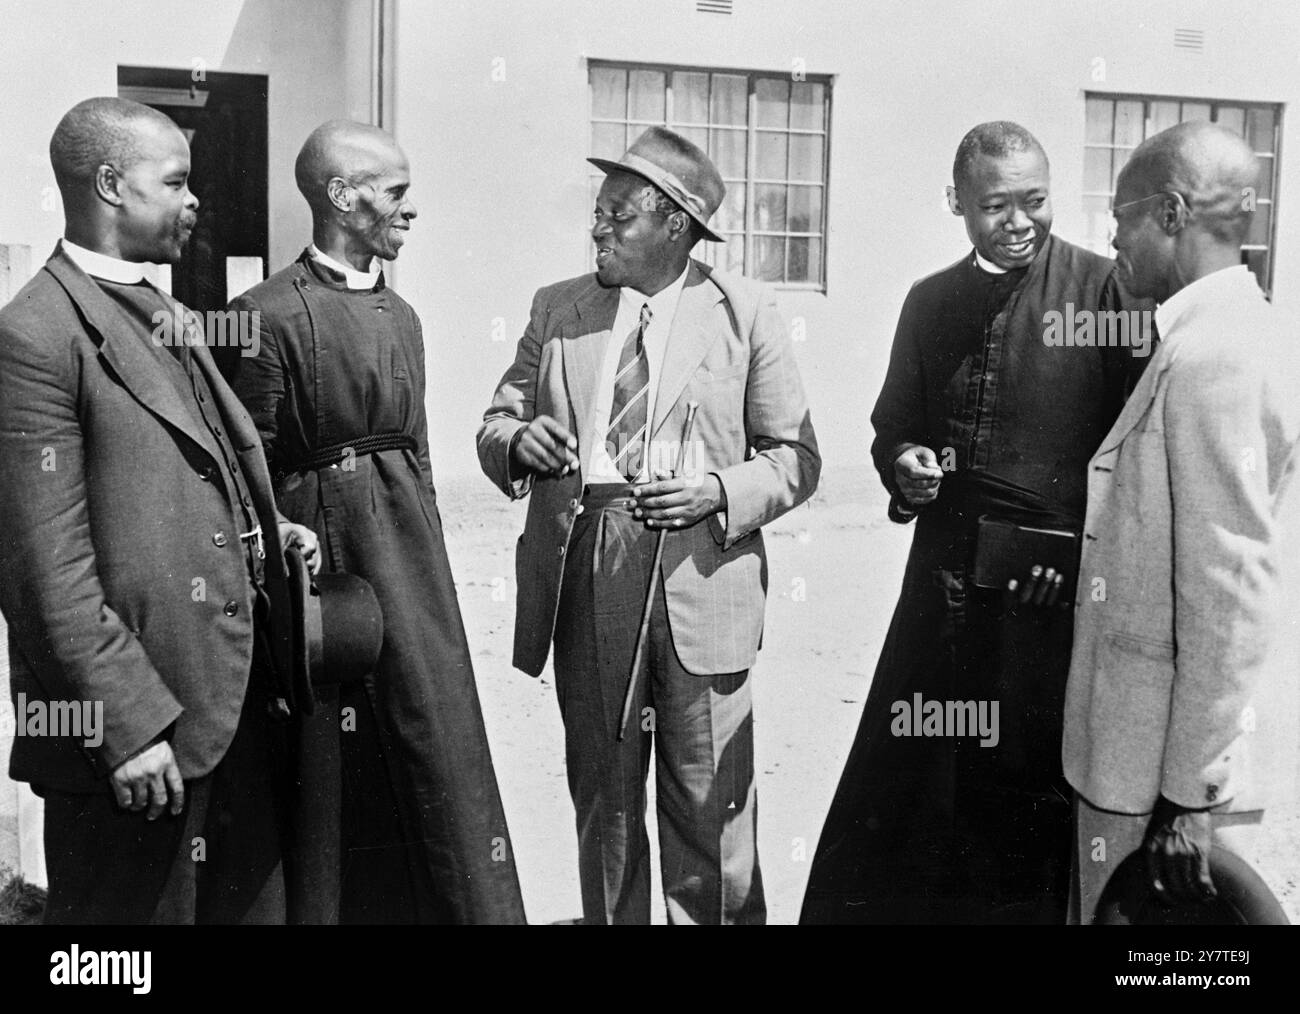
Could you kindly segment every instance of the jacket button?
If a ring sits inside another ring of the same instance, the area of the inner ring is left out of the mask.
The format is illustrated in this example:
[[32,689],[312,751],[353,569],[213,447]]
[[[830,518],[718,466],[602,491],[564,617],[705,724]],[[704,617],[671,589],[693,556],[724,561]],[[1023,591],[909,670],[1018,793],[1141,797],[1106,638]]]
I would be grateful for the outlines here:
[[580,505],[579,500],[575,498],[571,500],[569,505],[570,509],[576,511]]
[[223,608],[224,614],[229,617],[234,617],[238,612],[238,603],[232,600],[226,603]]
[[558,549],[558,555],[562,557],[565,553],[565,547],[561,545]]
[[212,537],[212,541],[214,545],[220,548],[226,546],[228,541],[227,536],[222,532],[217,532]]
[[198,472],[198,477],[203,481],[208,482],[212,481],[215,476],[215,469],[211,466],[206,466]]

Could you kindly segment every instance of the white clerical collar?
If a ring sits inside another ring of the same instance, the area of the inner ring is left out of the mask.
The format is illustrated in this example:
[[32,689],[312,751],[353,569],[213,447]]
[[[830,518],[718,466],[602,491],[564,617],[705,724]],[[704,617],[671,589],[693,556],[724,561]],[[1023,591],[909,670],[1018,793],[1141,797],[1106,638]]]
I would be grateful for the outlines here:
[[986,272],[993,274],[1005,274],[1007,270],[982,257],[977,248],[974,252],[977,265]]
[[679,277],[653,296],[648,296],[631,287],[621,287],[620,292],[621,298],[638,311],[642,305],[649,304],[652,320],[670,321],[675,314],[690,266],[689,262]]
[[1246,265],[1234,265],[1210,273],[1188,284],[1157,306],[1155,312],[1155,320],[1158,333],[1164,338],[1173,332],[1179,320],[1199,304],[1213,304],[1248,286],[1258,292],[1258,285],[1253,274]]
[[343,276],[347,288],[355,290],[372,290],[378,282],[381,269],[378,258],[372,257],[370,270],[365,272],[359,271],[328,256],[312,243],[308,249],[311,256],[322,265]]
[[145,279],[145,265],[140,262],[130,262],[82,247],[64,238],[60,240],[61,249],[81,270],[92,277],[119,284],[137,284]]

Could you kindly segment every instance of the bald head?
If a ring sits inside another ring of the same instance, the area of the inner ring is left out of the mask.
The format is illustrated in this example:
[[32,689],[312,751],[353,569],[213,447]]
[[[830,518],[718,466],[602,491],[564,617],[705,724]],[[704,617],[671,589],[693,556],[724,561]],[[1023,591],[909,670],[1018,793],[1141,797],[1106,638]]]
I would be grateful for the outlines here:
[[407,164],[405,156],[392,136],[378,127],[346,120],[331,120],[316,128],[304,143],[295,163],[295,176],[298,187],[316,216],[336,206],[330,195],[330,182],[337,179],[349,186],[360,186],[370,182],[399,166],[405,169]]
[[1217,125],[1198,121],[1176,125],[1146,140],[1134,152],[1118,176],[1116,203],[1163,193],[1181,194],[1191,212],[1190,227],[1199,229],[1221,243],[1239,246],[1247,237],[1259,181],[1260,165],[1252,150],[1241,137]]
[[305,142],[294,165],[297,185],[312,210],[314,243],[321,251],[360,270],[366,270],[374,257],[395,260],[417,212],[408,195],[410,176],[406,157],[391,135],[376,127],[345,120],[331,120],[316,128]]
[[161,112],[139,103],[115,97],[96,97],[80,102],[65,114],[57,126],[50,142],[50,157],[55,176],[65,203],[74,203],[92,191],[99,166],[110,165],[119,173],[125,173],[141,158],[149,140],[163,133],[180,133],[176,124]]

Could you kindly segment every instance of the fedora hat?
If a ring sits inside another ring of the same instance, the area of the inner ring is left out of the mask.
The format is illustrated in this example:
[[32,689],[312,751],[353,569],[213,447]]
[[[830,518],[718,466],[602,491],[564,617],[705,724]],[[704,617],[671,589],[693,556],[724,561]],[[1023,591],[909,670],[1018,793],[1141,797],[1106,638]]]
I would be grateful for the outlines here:
[[1140,850],[1129,855],[1110,878],[1099,900],[1093,921],[1093,925],[1287,925],[1289,921],[1282,907],[1257,872],[1235,853],[1215,842],[1210,851],[1210,873],[1218,896],[1203,902],[1194,901],[1167,905],[1152,895],[1146,867],[1146,859]]
[[357,575],[339,572],[313,575],[298,548],[292,546],[285,550],[293,625],[292,673],[294,696],[301,709],[309,715],[314,711],[313,687],[354,682],[372,672],[377,664],[383,640],[383,618],[379,602],[371,585]]
[[658,187],[697,223],[705,239],[715,242],[725,241],[709,227],[709,220],[720,205],[726,188],[717,170],[704,152],[689,140],[663,127],[653,126],[640,135],[619,161],[589,157],[589,162],[606,172],[627,172],[645,179]]

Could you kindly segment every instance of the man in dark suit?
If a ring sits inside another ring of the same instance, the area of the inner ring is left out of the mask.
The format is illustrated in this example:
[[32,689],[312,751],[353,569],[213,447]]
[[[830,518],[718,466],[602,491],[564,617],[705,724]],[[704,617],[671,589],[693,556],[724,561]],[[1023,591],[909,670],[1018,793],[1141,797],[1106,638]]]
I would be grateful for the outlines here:
[[[749,670],[755,661],[763,626],[767,568],[760,528],[810,497],[819,478],[820,458],[791,343],[769,292],[754,283],[713,271],[689,257],[697,239],[719,240],[707,225],[725,190],[709,158],[688,140],[656,126],[645,132],[619,162],[591,160],[608,174],[598,195],[592,232],[598,271],[539,290],[525,333],[479,430],[478,451],[484,472],[512,499],[533,494],[517,557],[518,598],[513,664],[535,677],[543,670],[554,635],[557,692],[565,726],[568,778],[576,809],[584,918],[587,923],[645,923],[649,919],[650,857],[644,822],[646,775],[654,739],[663,881],[670,923],[760,923],[766,916],[757,852]],[[616,739],[658,532],[667,534],[639,689],[626,741]],[[687,404],[699,402],[692,440],[681,452],[685,475],[671,479]]]
[[0,602],[9,626],[12,694],[52,716],[69,703],[98,718],[95,730],[50,727],[16,739],[9,772],[44,797],[49,923],[282,922],[284,895],[270,766],[270,712],[288,697],[281,604],[286,602],[282,546],[294,541],[314,561],[317,542],[310,530],[283,522],[275,507],[261,445],[250,419],[218,374],[198,329],[177,336],[163,322],[177,319],[176,303],[143,279],[143,262],[176,262],[193,226],[198,200],[188,191],[189,147],[173,121],[145,106],[112,97],[78,103],[58,124],[49,151],[66,212],[65,236],[45,266],[0,314]]

